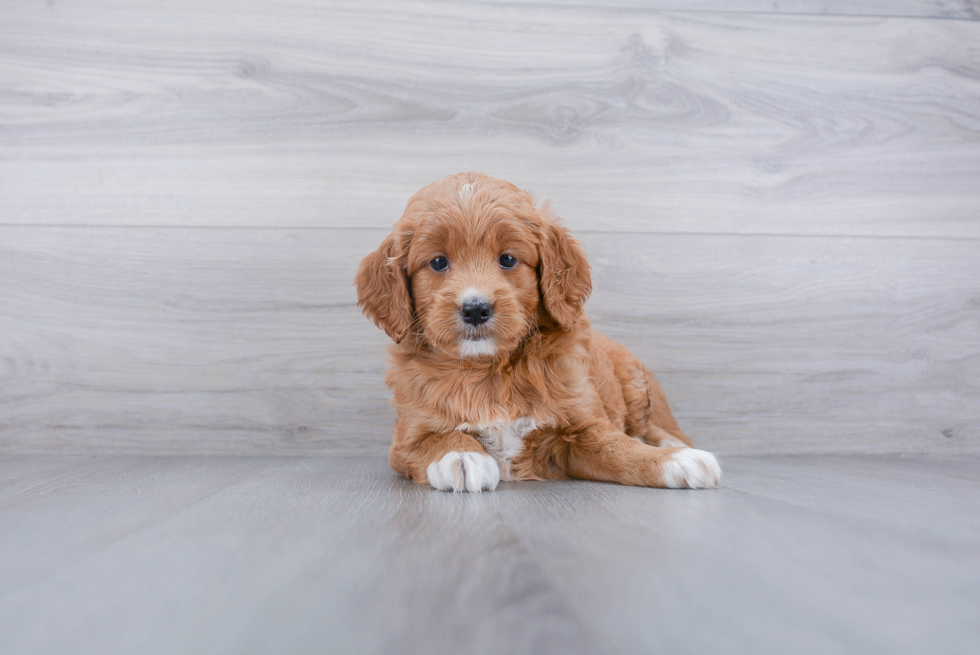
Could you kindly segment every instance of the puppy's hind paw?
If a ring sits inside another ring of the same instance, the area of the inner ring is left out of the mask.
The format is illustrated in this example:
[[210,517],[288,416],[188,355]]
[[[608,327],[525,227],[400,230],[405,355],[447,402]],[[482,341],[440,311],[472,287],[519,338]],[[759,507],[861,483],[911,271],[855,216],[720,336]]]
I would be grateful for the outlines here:
[[427,470],[427,475],[430,485],[437,490],[459,492],[480,492],[484,490],[493,491],[499,483],[500,473],[497,462],[491,457],[485,454],[473,452],[454,451],[445,454],[441,459],[430,464]]
[[690,448],[683,448],[672,454],[670,458],[662,464],[662,477],[663,485],[668,488],[685,488],[696,489],[717,487],[721,478],[721,470],[717,460],[714,455],[706,451]]

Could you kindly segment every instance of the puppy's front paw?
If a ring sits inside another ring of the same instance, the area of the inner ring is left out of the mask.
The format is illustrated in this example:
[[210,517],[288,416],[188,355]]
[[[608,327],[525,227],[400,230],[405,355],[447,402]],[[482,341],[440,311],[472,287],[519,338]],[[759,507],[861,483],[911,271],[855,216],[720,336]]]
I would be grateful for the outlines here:
[[717,460],[714,455],[706,451],[690,448],[684,448],[672,454],[671,458],[664,462],[662,466],[662,477],[664,485],[669,488],[687,488],[696,489],[717,487],[721,478],[721,470]]
[[430,464],[427,470],[427,475],[430,485],[438,490],[460,492],[480,492],[484,490],[494,491],[500,480],[500,473],[498,465],[492,457],[482,453],[457,451],[447,453],[439,460]]

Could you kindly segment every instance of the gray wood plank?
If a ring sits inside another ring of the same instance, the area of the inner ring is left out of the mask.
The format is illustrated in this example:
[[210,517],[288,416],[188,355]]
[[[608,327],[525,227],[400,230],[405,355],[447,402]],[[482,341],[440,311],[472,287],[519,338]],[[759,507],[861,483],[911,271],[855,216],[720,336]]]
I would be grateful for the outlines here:
[[[52,571],[72,564],[90,554],[140,532],[254,474],[257,466],[246,458],[181,460],[166,458],[72,457],[36,458],[20,456],[0,459],[0,476],[24,476],[16,488],[6,485],[0,497],[0,512],[4,528],[0,533],[0,554],[11,564],[0,571],[0,586],[6,593],[35,586],[50,578]],[[29,558],[19,557],[25,533],[36,536]],[[31,470],[38,462],[55,464],[46,470]]]
[[598,283],[587,310],[601,329],[629,347],[663,379],[678,419],[700,443],[723,452],[967,452],[978,447],[980,387],[980,321],[980,242],[856,239],[700,237],[633,239],[628,245],[617,235],[593,235],[587,240]]
[[[729,484],[749,493],[796,505],[827,515],[833,515],[863,529],[887,531],[904,539],[936,546],[955,540],[962,543],[980,544],[980,494],[976,493],[979,483],[975,458],[969,457],[953,460],[878,456],[826,455],[818,457],[780,457],[776,467],[770,458],[740,458],[736,460],[737,473],[728,476]],[[957,517],[952,521],[947,513],[954,506]]]
[[[385,336],[358,313],[351,284],[359,259],[382,241],[381,230],[169,229],[0,227],[0,448],[5,452],[110,452],[192,454],[380,454],[386,452],[393,415],[383,383]],[[582,234],[594,269],[595,291],[586,309],[595,326],[628,346],[660,376],[683,427],[704,447],[721,453],[828,452],[940,453],[977,452],[980,439],[977,407],[980,402],[980,241],[695,235]]]
[[[0,499],[0,649],[4,652],[64,653],[454,652],[781,653],[926,652],[973,653],[980,643],[976,612],[980,598],[977,486],[980,462],[976,457],[948,460],[802,456],[787,458],[727,458],[725,484],[714,492],[678,492],[582,482],[504,483],[494,494],[456,495],[432,491],[393,476],[383,458],[158,458],[56,459],[74,470],[17,499]],[[0,458],[0,476],[29,477],[40,468],[35,458]]]
[[0,80],[9,91],[0,95],[0,224],[389,226],[417,188],[449,173],[475,169],[506,178],[554,200],[573,228],[665,232],[959,236],[979,237],[980,93],[980,24],[975,21],[665,12],[571,6],[426,2],[385,4],[293,2],[169,3],[152,7],[111,4],[106,0],[78,5],[7,2],[0,30]]
[[[975,0],[536,0],[537,3],[570,6],[579,6],[668,10],[673,12],[686,11],[740,12],[835,15],[882,16],[902,16],[971,19],[980,18],[980,4]],[[480,0],[484,2],[499,2],[509,5],[513,0]]]
[[[429,653],[440,643],[475,653],[593,652],[589,635],[550,581],[540,574],[537,563],[499,518],[492,497],[431,496],[423,488],[393,477],[384,460],[164,459],[125,458],[129,484],[117,488],[114,476],[105,476],[104,489],[78,489],[67,483],[60,498],[48,497],[26,526],[3,511],[4,563],[35,557],[19,547],[24,543],[103,541],[85,533],[112,531],[119,518],[111,496],[118,495],[139,506],[167,503],[171,515],[147,517],[152,524],[98,548],[86,543],[57,563],[45,560],[44,573],[26,584],[0,585],[0,650],[7,652],[55,652],[71,644],[72,652],[347,653]],[[202,469],[252,469],[248,478],[218,494],[189,502],[182,495],[185,479],[212,478]],[[57,520],[80,504],[97,517],[87,529]],[[167,488],[144,484],[139,498],[132,487],[146,480],[163,480]],[[86,598],[95,583],[98,597]]]
[[165,453],[286,454],[341,451],[349,454],[385,452],[392,413],[383,381],[385,336],[359,314],[351,284],[359,257],[373,248],[374,234],[313,231],[247,230],[5,229],[0,239],[0,354],[0,431],[3,448],[78,452],[89,438],[106,439],[106,451]]
[[[520,485],[521,499],[506,515],[530,550],[557,553],[543,562],[552,578],[563,580],[566,596],[583,613],[603,602],[603,611],[593,614],[600,637],[615,652],[800,652],[804,653],[927,652],[937,648],[966,653],[976,648],[980,635],[975,619],[980,597],[975,559],[980,555],[975,534],[951,536],[944,526],[960,521],[959,506],[929,484],[942,481],[942,472],[908,483],[896,477],[886,483],[876,474],[879,458],[854,458],[865,465],[837,469],[836,462],[821,458],[793,458],[787,471],[783,459],[747,459],[733,456],[722,461],[726,471],[725,490],[719,494],[688,494],[680,497],[649,491],[644,495],[613,485],[592,484],[589,490],[550,487],[551,499],[536,503],[538,490],[533,485]],[[932,540],[908,537],[913,530],[861,524],[839,503],[814,512],[802,506],[831,482],[857,491],[859,501],[881,513],[900,514],[909,497],[942,512],[946,519],[930,524],[937,532]],[[975,523],[976,505],[963,507],[962,513]],[[746,490],[769,488],[768,498]],[[578,503],[568,498],[580,493],[589,499]],[[824,484],[810,486],[813,478],[824,478]],[[972,482],[968,492],[976,496],[977,484]],[[970,460],[974,476],[978,462]]]

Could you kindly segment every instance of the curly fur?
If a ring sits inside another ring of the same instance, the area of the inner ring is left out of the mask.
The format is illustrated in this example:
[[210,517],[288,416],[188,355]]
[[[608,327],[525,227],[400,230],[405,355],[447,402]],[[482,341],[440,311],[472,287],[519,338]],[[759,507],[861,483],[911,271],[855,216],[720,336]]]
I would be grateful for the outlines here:
[[[363,259],[356,278],[359,307],[396,342],[389,349],[391,366],[387,378],[398,412],[390,454],[391,467],[411,480],[426,484],[430,467],[449,455],[458,484],[436,486],[468,491],[494,488],[488,483],[466,484],[464,452],[500,457],[504,479],[558,479],[571,477],[657,487],[715,487],[721,472],[711,454],[690,449],[691,440],[680,430],[653,375],[625,348],[591,329],[582,309],[592,290],[589,266],[582,247],[546,208],[536,208],[530,195],[509,183],[477,173],[463,173],[436,182],[418,191],[380,248]],[[485,325],[471,326],[460,319],[460,303],[467,294],[478,294],[493,306],[493,316]],[[505,454],[495,452],[491,442],[503,440],[502,434],[512,441]],[[518,264],[507,270],[498,263],[502,253],[516,257]],[[437,257],[445,257],[450,265],[442,272],[429,265]],[[511,424],[525,427],[506,432]]]

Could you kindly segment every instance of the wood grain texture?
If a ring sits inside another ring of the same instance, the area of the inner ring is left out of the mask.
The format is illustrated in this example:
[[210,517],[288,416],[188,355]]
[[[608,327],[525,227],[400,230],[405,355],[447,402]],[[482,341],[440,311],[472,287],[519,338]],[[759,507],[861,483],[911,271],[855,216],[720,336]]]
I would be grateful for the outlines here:
[[[388,227],[417,188],[448,173],[475,169],[514,181],[554,200],[571,227],[620,231],[980,237],[980,138],[980,25],[977,21],[695,12],[670,13],[609,7],[427,2],[355,3],[178,2],[139,7],[107,0],[53,5],[23,1],[6,2],[0,30],[0,224],[29,224]],[[929,3],[956,16],[973,4]]]
[[[741,12],[834,15],[927,17],[944,18],[975,19],[980,18],[980,3],[975,0],[537,0],[542,4],[601,7],[608,7],[679,11]],[[511,4],[513,0],[480,0],[484,2],[497,2]]]
[[[386,233],[379,230],[180,229],[0,227],[0,449],[6,452],[91,452],[252,454],[383,454],[394,416],[383,381],[385,335],[359,314],[351,281],[361,256],[376,247]],[[595,291],[586,309],[595,326],[629,347],[659,375],[682,425],[700,446],[723,453],[825,452],[938,453],[977,452],[980,447],[980,241],[589,233],[581,235],[594,269]]]
[[352,283],[357,260],[370,249],[367,234],[311,230],[30,229],[6,228],[0,240],[3,298],[0,314],[0,385],[3,395],[0,425],[4,447],[74,451],[94,438],[110,451],[217,452],[244,454],[314,452],[339,446],[345,453],[383,452],[391,413],[382,377],[384,336],[357,311]]
[[700,445],[722,452],[804,452],[961,453],[980,449],[980,254],[980,23],[971,2],[736,2],[719,12],[706,0],[672,13],[669,0],[637,8],[610,3],[346,2],[174,2],[134,5],[107,0],[63,4],[8,0],[0,24],[0,451],[364,455],[384,452],[393,415],[382,381],[384,336],[357,313],[351,281],[358,259],[376,246],[415,189],[447,173],[474,169],[510,179],[550,199],[568,225],[586,240],[596,272],[596,293],[588,308],[596,326],[623,342],[660,374],[679,417]]
[[976,612],[980,589],[980,514],[977,458],[800,457],[727,458],[725,484],[716,491],[692,492],[640,489],[588,482],[504,483],[494,494],[456,495],[432,491],[393,476],[383,458],[64,458],[12,457],[0,459],[0,650],[6,653],[407,653],[787,653],[974,653],[980,643]]

